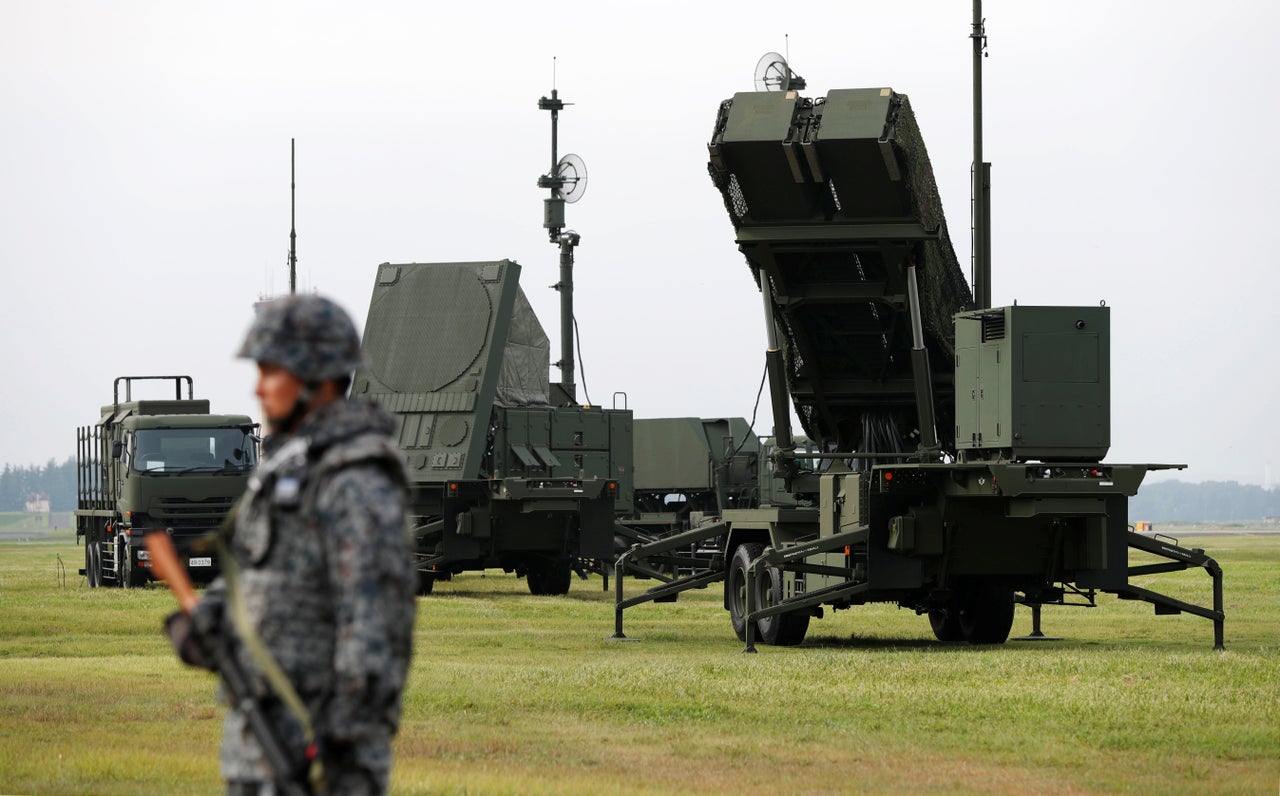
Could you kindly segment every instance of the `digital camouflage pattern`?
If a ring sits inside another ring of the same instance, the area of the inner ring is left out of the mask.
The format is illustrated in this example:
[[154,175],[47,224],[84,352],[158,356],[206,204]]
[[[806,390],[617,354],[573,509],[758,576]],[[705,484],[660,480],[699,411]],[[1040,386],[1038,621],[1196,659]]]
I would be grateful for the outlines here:
[[[320,749],[327,779],[332,793],[385,792],[390,774],[390,742],[399,724],[402,694],[411,654],[416,586],[405,521],[406,479],[400,458],[387,435],[395,421],[381,407],[363,400],[339,400],[306,416],[294,435],[270,437],[264,444],[264,458],[250,483],[236,520],[230,549],[240,566],[239,589],[254,629],[306,704]],[[231,647],[246,672],[250,673],[283,737],[300,757],[304,746],[302,726],[273,696],[224,612],[228,583],[221,577],[212,584],[193,616],[195,625]],[[271,772],[241,713],[231,705],[224,726],[220,769],[227,783],[271,781]]]
[[308,384],[316,384],[325,380],[348,376],[362,365],[361,340],[350,317],[339,305],[324,297],[313,295],[291,295],[270,301],[261,307],[250,328],[237,356],[282,366]]

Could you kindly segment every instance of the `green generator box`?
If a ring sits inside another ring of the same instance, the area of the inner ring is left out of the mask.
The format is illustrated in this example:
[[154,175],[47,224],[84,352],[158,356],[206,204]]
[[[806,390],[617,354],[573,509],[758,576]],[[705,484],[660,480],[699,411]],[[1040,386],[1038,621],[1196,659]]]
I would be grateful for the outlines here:
[[1099,461],[1107,454],[1110,444],[1109,347],[1109,308],[1104,307],[1013,306],[963,312],[955,315],[956,345],[955,394],[956,442],[963,458],[1003,457],[1019,461]]

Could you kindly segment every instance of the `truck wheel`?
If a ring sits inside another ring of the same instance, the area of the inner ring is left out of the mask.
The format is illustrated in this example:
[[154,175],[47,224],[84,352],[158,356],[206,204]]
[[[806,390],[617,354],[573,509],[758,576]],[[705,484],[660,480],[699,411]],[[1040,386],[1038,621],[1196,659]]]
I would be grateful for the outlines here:
[[746,583],[747,571],[751,563],[760,556],[764,548],[762,544],[752,542],[739,545],[736,549],[730,563],[728,575],[725,581],[725,598],[729,609],[732,627],[739,640],[744,642],[746,633],[747,598]]
[[117,572],[117,586],[124,588],[130,588],[134,585],[133,581],[134,577],[132,563],[127,544],[116,544],[116,550]]
[[91,554],[92,560],[90,571],[90,588],[99,588],[103,586],[103,576],[101,556],[101,541],[95,541],[92,546]]
[[86,582],[89,588],[96,588],[94,572],[93,551],[93,543],[88,536],[86,536],[84,553],[85,557],[85,572]]
[[[763,643],[776,646],[795,646],[802,642],[807,632],[811,616],[806,610],[799,610],[762,618],[758,622],[759,635]],[[757,582],[757,597],[756,602],[758,607],[769,607],[783,601],[783,573],[775,567],[768,565]]]
[[1014,594],[1012,589],[995,586],[984,586],[969,594],[962,604],[959,614],[959,625],[965,639],[974,644],[1001,644],[1006,641],[1010,632],[1014,615]]
[[[130,560],[127,566],[128,573],[127,582],[130,587],[135,588],[142,588],[148,585],[150,581],[150,574],[147,568],[139,566]],[[128,550],[126,547],[126,558],[128,555]]]

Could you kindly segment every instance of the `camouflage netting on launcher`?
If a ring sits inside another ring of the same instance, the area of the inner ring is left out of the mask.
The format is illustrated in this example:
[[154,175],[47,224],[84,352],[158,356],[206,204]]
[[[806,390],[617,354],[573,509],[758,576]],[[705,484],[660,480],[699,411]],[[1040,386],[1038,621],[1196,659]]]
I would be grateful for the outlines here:
[[922,320],[928,341],[939,346],[949,362],[953,356],[954,337],[953,314],[973,308],[973,302],[969,286],[961,269],[951,242],[933,170],[925,144],[907,96],[900,94],[901,104],[898,112],[894,148],[905,167],[905,178],[909,195],[913,198],[917,218],[927,227],[937,226],[940,237],[921,243],[922,256],[918,276],[922,308]]

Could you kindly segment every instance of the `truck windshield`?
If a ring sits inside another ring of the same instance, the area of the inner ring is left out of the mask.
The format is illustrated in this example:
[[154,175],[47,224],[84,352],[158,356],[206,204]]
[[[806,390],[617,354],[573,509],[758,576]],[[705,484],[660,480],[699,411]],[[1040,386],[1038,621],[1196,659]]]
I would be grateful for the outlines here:
[[132,469],[148,473],[171,473],[196,471],[217,472],[239,472],[251,469],[256,464],[257,452],[256,440],[252,435],[236,427],[223,428],[195,428],[143,429],[135,432]]

